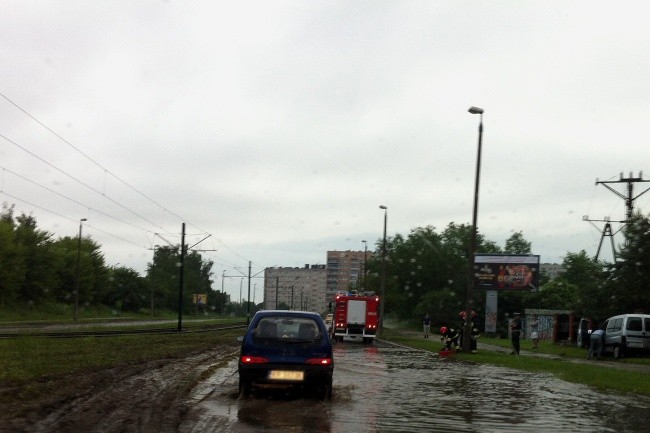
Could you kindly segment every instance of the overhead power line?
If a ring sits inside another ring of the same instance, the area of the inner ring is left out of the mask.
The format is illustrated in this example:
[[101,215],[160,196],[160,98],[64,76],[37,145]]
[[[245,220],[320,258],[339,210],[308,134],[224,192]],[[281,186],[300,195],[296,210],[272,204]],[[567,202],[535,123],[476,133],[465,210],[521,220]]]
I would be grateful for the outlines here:
[[145,228],[132,223],[87,205],[54,190],[35,181],[19,174],[5,167],[0,165],[0,167],[4,172],[8,172],[18,177],[43,189],[69,201],[79,205],[85,207],[90,210],[107,217],[119,222],[126,224],[143,231],[151,233],[156,233],[152,231]]
[[[34,207],[57,216],[75,223],[79,223],[79,220],[74,218],[69,217],[55,211],[53,211],[44,207],[28,201],[11,194],[4,191],[0,191],[0,193],[15,200],[17,200]],[[92,228],[95,230],[110,236],[117,239],[128,243],[138,247],[147,248],[134,242],[104,230],[98,228],[89,224],[85,225]]]
[[81,155],[88,160],[118,181],[149,201],[172,215],[180,220],[184,220],[181,216],[171,211],[164,206],[113,173],[71,143],[59,134],[50,128],[34,116],[21,107],[2,93],[0,91],[0,96],[30,118]]
[[[21,112],[93,164],[98,167],[113,178],[151,203],[181,221],[185,221],[185,218],[172,211],[132,185],[118,176],[81,150],[61,135],[48,126],[8,97],[4,93],[0,92],[1,97]],[[0,133],[0,137],[52,168],[91,190],[123,209],[135,215],[155,227],[165,229],[107,195],[54,165],[5,136]],[[244,260],[250,261],[226,245],[220,240],[217,241],[229,251],[238,257]],[[209,232],[189,222],[188,224],[205,233]],[[96,212],[109,216],[102,212],[95,210]],[[71,219],[62,215],[58,215],[64,218]],[[77,203],[78,201],[65,197]],[[152,231],[144,229],[147,232],[151,233]],[[30,204],[39,208],[41,206]],[[45,209],[47,212],[56,213]],[[29,203],[21,199],[17,199],[27,203]],[[133,226],[135,224],[126,223]]]
[[87,188],[93,192],[103,197],[123,209],[137,216],[148,223],[164,230],[161,226],[143,216],[112,198],[74,176],[70,174],[44,159],[2,134],[0,134],[0,137],[47,165],[55,170]]

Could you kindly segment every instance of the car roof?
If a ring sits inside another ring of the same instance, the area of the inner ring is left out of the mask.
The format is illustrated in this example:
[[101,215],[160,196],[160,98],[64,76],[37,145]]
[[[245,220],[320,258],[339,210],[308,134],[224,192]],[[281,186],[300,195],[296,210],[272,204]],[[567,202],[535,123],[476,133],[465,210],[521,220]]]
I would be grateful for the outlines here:
[[289,310],[260,310],[254,315],[257,317],[283,316],[288,316],[305,317],[322,319],[320,315],[314,312],[305,311]]
[[650,314],[636,313],[629,313],[625,314],[622,314],[610,317],[608,320],[622,318],[631,317],[646,318],[650,318]]

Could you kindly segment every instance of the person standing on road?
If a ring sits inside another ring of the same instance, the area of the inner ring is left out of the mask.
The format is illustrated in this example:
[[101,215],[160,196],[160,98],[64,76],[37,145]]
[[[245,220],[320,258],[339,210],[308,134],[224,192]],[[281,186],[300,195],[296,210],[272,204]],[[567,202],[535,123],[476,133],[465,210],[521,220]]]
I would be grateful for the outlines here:
[[520,342],[521,322],[520,313],[514,313],[514,317],[511,323],[511,337],[513,348],[511,354],[515,354],[519,355],[520,349]]
[[590,337],[589,358],[597,357],[595,358],[600,360],[602,352],[604,345],[604,340],[605,332],[601,327],[591,333]]
[[430,332],[431,318],[429,314],[427,313],[424,318],[423,323],[423,328],[424,338],[429,338]]
[[471,338],[470,342],[471,344],[470,349],[473,354],[477,353],[477,339],[480,333],[479,331],[477,322],[478,314],[474,311],[472,311],[472,316],[471,320],[469,324],[470,328],[470,336]]
[[539,331],[539,321],[537,315],[533,315],[532,317],[531,326],[531,331],[530,336],[533,342],[533,349],[537,349],[538,348],[539,338],[538,329]]

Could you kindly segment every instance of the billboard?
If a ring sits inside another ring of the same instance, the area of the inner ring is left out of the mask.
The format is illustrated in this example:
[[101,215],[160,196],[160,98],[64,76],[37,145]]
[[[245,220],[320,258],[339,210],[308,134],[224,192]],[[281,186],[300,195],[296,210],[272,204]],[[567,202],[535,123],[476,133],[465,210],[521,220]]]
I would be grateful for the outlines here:
[[539,277],[540,255],[534,255],[482,254],[476,254],[474,262],[474,287],[490,290],[536,290],[539,285]]
[[205,306],[207,303],[207,294],[192,294],[193,304],[201,305]]

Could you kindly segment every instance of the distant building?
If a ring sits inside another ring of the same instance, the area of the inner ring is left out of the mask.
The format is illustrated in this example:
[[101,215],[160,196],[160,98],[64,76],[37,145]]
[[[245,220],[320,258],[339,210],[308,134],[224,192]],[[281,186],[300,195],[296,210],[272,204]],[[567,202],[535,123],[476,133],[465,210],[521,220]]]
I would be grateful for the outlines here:
[[328,301],[326,297],[326,272],[325,265],[307,265],[302,268],[280,267],[266,268],[264,272],[264,309],[275,309],[284,304],[288,309],[311,311],[321,313],[328,309]]
[[542,275],[546,275],[550,280],[552,280],[562,274],[565,270],[561,264],[552,263],[540,263],[540,271]]
[[356,251],[327,251],[327,296],[329,300],[333,299],[335,295],[338,291],[348,291],[351,287],[358,288],[362,288],[363,284],[363,276],[365,264],[372,256],[372,252]]

